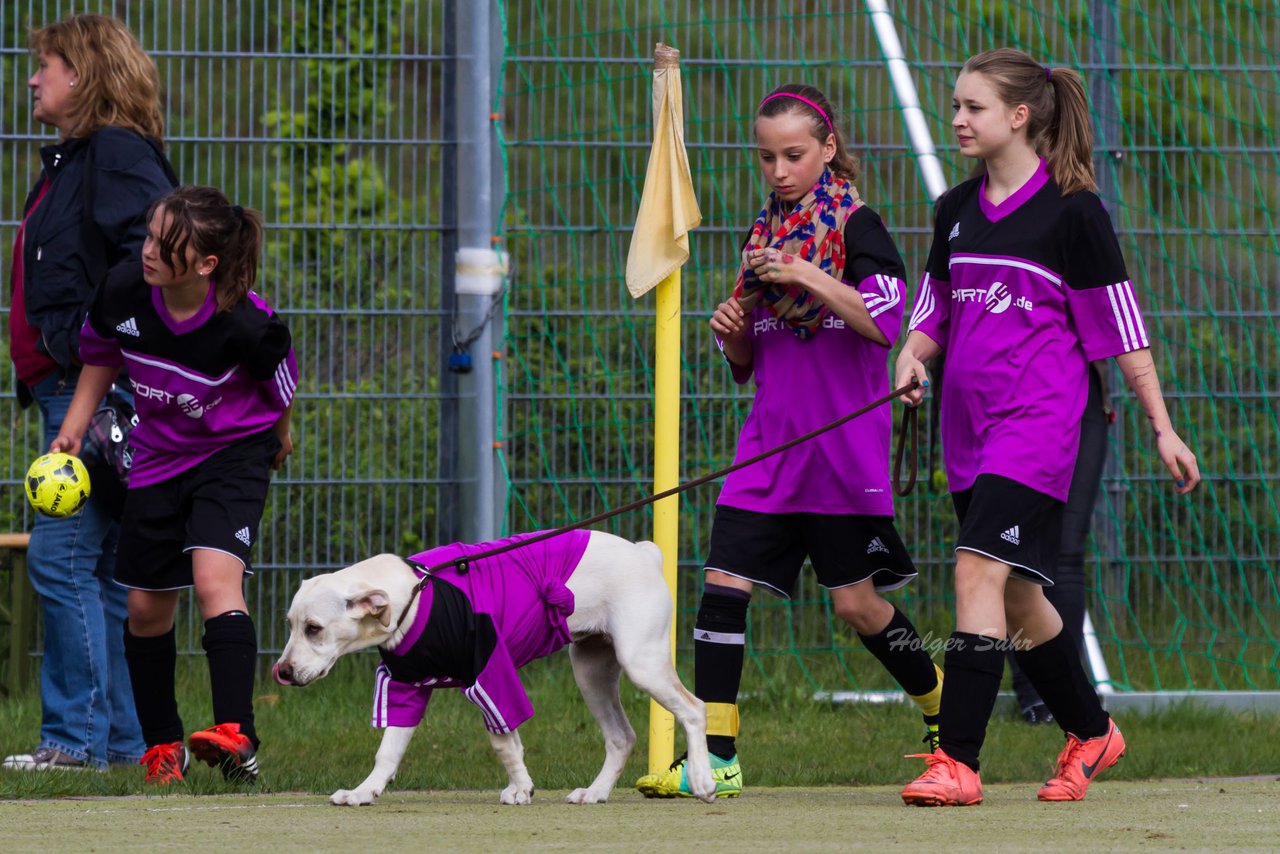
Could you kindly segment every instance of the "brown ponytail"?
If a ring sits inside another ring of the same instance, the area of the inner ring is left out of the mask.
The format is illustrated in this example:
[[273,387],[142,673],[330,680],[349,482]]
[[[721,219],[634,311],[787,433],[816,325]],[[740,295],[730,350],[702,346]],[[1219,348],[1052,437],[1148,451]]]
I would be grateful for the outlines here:
[[782,85],[775,89],[761,101],[756,114],[757,118],[791,114],[803,115],[810,120],[812,135],[821,143],[825,143],[828,134],[834,136],[836,152],[829,166],[834,175],[851,182],[857,179],[859,172],[858,160],[849,152],[837,115],[826,97],[818,88],[806,84],[792,83]]
[[218,261],[212,276],[217,285],[218,311],[228,311],[243,299],[253,286],[262,245],[262,221],[259,212],[232,204],[220,190],[206,186],[183,186],[154,202],[148,213],[148,220],[158,209],[163,209],[169,221],[163,233],[157,236],[160,251],[175,271],[186,272],[186,247],[191,246],[199,256],[215,256]]
[[990,81],[1001,101],[1008,106],[1027,105],[1030,115],[1027,127],[1028,138],[1036,150],[1046,161],[1053,177],[1065,196],[1084,190],[1097,190],[1092,160],[1093,132],[1086,93],[1081,75],[1071,68],[1042,66],[1026,53],[1012,48],[1000,48],[974,55],[964,64],[961,73],[980,73]]

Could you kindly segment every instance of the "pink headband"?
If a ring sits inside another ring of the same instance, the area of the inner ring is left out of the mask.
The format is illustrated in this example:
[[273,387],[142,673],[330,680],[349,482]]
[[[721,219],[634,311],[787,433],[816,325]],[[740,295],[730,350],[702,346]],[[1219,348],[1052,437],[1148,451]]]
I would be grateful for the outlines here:
[[789,97],[799,101],[809,106],[817,112],[827,124],[832,134],[834,134],[834,128],[830,118],[815,102],[800,95],[787,92],[779,92],[770,95],[761,101],[758,109],[763,108],[764,104],[774,99],[784,97]]

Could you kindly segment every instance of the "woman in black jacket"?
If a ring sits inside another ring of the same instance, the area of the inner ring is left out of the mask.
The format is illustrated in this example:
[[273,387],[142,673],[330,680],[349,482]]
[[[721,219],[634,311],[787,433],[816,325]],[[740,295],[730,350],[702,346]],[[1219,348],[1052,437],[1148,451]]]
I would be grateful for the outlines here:
[[[113,263],[139,256],[146,229],[145,213],[151,201],[167,192],[175,183],[160,148],[163,129],[156,67],[121,21],[101,15],[77,15],[33,31],[29,45],[38,65],[30,80],[34,119],[58,130],[58,142],[41,149],[42,170],[24,206],[24,218],[16,236],[11,274],[10,350],[23,404],[38,403],[43,419],[43,450],[59,432],[79,374],[78,335],[91,296]],[[30,577],[40,600],[45,631],[41,673],[42,725],[39,744],[33,752],[7,756],[2,766],[13,769],[94,768],[137,762],[143,750],[123,653],[124,589],[112,582],[117,526],[107,502],[92,499],[81,513],[66,519],[35,518],[28,559]]]

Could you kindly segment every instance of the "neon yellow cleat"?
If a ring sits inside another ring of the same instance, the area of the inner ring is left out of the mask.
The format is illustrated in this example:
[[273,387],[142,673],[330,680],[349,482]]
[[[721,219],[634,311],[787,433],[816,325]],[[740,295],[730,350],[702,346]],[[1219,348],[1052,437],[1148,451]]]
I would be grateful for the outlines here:
[[[647,798],[662,798],[695,797],[689,788],[686,776],[687,753],[672,764],[667,771],[643,776],[636,782],[636,789]],[[731,760],[722,760],[713,753],[709,755],[713,778],[716,784],[716,798],[738,797],[742,790],[742,773],[736,753]]]

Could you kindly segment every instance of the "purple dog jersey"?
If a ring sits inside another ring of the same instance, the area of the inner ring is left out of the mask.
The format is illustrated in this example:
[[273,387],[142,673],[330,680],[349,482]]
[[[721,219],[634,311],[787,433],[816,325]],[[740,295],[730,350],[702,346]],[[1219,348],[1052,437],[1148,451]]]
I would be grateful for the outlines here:
[[[377,670],[372,721],[374,727],[398,726],[415,727],[422,721],[434,687],[456,687],[481,710],[490,733],[509,733],[533,715],[533,708],[516,671],[527,663],[555,652],[571,640],[566,620],[574,611],[574,596],[564,584],[576,568],[586,548],[590,532],[576,530],[461,566],[431,572],[431,582],[422,589],[415,619],[395,649],[380,649],[382,661]],[[415,555],[410,559],[430,569],[453,560],[537,536],[532,533],[481,544],[455,543]]]

